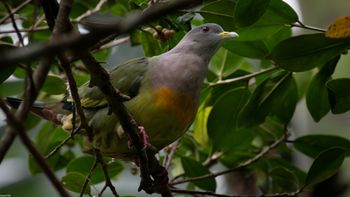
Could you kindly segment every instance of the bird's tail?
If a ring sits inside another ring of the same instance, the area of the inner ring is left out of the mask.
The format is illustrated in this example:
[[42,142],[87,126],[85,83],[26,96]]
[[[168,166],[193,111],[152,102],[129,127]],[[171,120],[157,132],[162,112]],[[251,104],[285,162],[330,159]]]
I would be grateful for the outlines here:
[[[43,102],[37,101],[35,102],[34,102],[31,108],[31,112],[36,115],[42,118],[55,123],[55,124],[62,125],[62,114],[61,114],[56,110],[55,109],[61,108],[62,110],[64,104],[60,103],[58,105],[50,106],[45,105]],[[22,99],[7,97],[5,101],[6,101],[7,104],[13,108],[17,109],[23,101]]]

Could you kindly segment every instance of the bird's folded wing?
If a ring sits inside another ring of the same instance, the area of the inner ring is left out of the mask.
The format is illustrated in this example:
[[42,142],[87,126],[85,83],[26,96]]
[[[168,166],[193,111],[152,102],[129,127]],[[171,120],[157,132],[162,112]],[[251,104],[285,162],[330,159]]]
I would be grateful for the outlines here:
[[[132,98],[137,95],[141,85],[143,79],[149,67],[149,63],[148,58],[136,58],[138,59],[133,59],[123,63],[114,67],[109,70],[110,78],[112,85],[123,93],[128,95]],[[100,108],[107,107],[107,101],[102,93],[99,88],[95,86],[90,88],[87,83],[79,88],[79,93],[82,105],[82,107],[87,108]]]

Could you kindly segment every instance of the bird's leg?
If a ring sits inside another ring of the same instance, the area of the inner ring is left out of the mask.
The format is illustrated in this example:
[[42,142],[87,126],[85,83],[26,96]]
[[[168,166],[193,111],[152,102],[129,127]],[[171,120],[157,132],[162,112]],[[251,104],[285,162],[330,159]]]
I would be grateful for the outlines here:
[[[154,148],[151,144],[150,146],[149,139],[149,137],[144,128],[145,127],[140,126],[138,127],[139,131],[139,133],[140,139],[144,150],[145,149],[149,147],[153,149]],[[128,141],[128,145],[129,149],[133,149],[133,145],[131,141],[129,139]]]
[[138,127],[141,141],[143,145],[143,149],[147,148],[147,147],[149,144],[149,137],[147,133],[146,132],[145,128],[141,126]]

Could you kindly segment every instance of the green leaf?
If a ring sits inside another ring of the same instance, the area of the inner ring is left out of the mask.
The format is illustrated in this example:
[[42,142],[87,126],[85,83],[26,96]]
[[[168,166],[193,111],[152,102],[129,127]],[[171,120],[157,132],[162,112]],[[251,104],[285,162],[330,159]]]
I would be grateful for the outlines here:
[[[183,168],[185,172],[185,176],[190,177],[195,177],[203,175],[210,174],[210,171],[199,162],[195,160],[191,159],[187,157],[181,157],[181,161]],[[214,192],[216,188],[216,183],[214,178],[210,178],[208,179],[197,181],[193,181],[194,184],[200,188],[206,190]]]
[[272,180],[272,193],[295,192],[299,189],[299,184],[297,176],[291,171],[286,168],[280,167],[276,167],[278,168],[274,168],[269,174]]
[[270,0],[239,0],[235,8],[235,14],[234,16],[239,26],[248,26],[254,23],[264,14],[268,7],[270,3]]
[[264,42],[269,50],[270,51],[280,42],[292,36],[292,31],[290,27],[283,26],[285,27],[282,28],[276,33],[270,36],[265,39],[264,38]]
[[5,97],[11,96],[15,96],[23,94],[24,82],[24,80],[10,80],[12,81],[7,81],[1,84],[0,85],[0,96]]
[[290,24],[294,22],[298,21],[298,17],[297,13],[293,10],[293,8],[289,6],[290,5],[281,0],[271,0],[269,8],[262,18],[268,23],[281,24]]
[[266,160],[268,164],[270,169],[279,168],[285,168],[289,171],[291,172],[297,177],[299,185],[300,185],[303,183],[304,183],[306,177],[306,173],[295,166],[289,161],[283,160],[285,159],[274,158],[270,158],[268,159],[264,159],[265,162]]
[[324,117],[330,110],[330,105],[328,93],[326,86],[326,82],[330,79],[336,65],[339,60],[340,56],[337,56],[336,58],[328,62],[312,79],[308,88],[308,90],[306,94],[306,103],[309,111],[313,118],[316,122],[320,121],[322,117]]
[[[47,122],[41,129],[36,137],[35,141],[37,149],[44,155],[45,155],[52,151],[59,143],[69,136],[69,134],[61,128],[56,126],[49,122]],[[50,167],[54,170],[58,170],[66,166],[69,161],[63,158],[64,156],[59,152],[56,153],[56,154],[51,157],[47,160]],[[42,170],[36,163],[31,156],[30,158],[29,156],[29,168],[32,174],[36,174],[41,172]],[[65,163],[61,162],[65,161]]]
[[43,84],[42,90],[47,93],[52,95],[56,95],[65,93],[66,89],[66,87],[65,83],[61,78],[54,76],[48,76],[45,81],[44,86]]
[[224,48],[220,48],[214,56],[213,55],[209,69],[218,76],[219,80],[225,78],[230,75],[237,70],[239,66],[243,63],[244,60],[243,57],[237,55]]
[[350,78],[339,78],[341,79],[336,79],[328,81],[326,84],[328,92],[330,104],[332,112],[332,113],[337,114],[344,113],[350,110]]
[[220,162],[228,168],[232,168],[232,166],[237,166],[256,156],[255,149],[254,150],[251,146],[247,147],[243,147],[243,146],[238,149],[236,149],[233,151],[228,151],[221,157]]
[[261,59],[267,57],[270,52],[267,46],[264,42],[260,40],[256,41],[239,41],[231,39],[232,40],[227,40],[223,45],[223,47],[231,51],[232,52],[244,57],[255,58]]
[[[280,115],[280,119],[285,122],[289,121],[293,114],[295,109],[297,99],[296,98],[296,86],[295,81],[291,73],[283,71],[278,73],[274,76],[265,80],[261,83],[257,87],[246,105],[240,114],[239,121],[239,126],[252,127],[260,124],[264,122],[265,118],[271,113],[275,114]],[[291,103],[285,104],[287,103],[285,99],[286,99]],[[288,96],[292,96],[292,98],[288,98]],[[289,107],[285,109],[283,107]]]
[[11,64],[13,65],[9,65],[5,66],[7,65],[0,66],[0,84],[4,82],[7,78],[11,76],[14,71],[15,71],[17,66],[15,65],[17,64]]
[[[77,172],[85,176],[87,176],[88,175],[93,164],[95,159],[91,156],[83,156],[75,159],[70,162],[67,167],[67,173],[73,172]],[[109,176],[112,178],[114,177],[123,171],[124,167],[123,166],[120,162],[114,161],[112,162],[107,164]],[[96,184],[104,181],[105,179],[104,174],[102,168],[98,165],[95,170],[94,170],[90,180],[92,184]]]
[[305,182],[305,186],[309,188],[316,184],[320,183],[320,182],[324,181],[332,176],[337,173],[345,158],[346,152],[347,151],[341,148],[330,148],[320,153],[316,158],[312,164],[308,172]]
[[[249,92],[246,88],[242,87],[243,88],[237,88],[227,92],[220,97],[214,105],[208,118],[208,122],[207,126],[209,138],[210,138],[213,144],[214,150],[221,148],[229,149],[232,148],[233,141],[240,143],[241,138],[237,138],[242,132],[237,132],[237,118],[240,111],[246,102],[249,97]],[[225,124],[221,123],[225,122]]]
[[[242,41],[249,41],[260,40],[271,37],[269,38],[275,39],[274,35],[282,29],[286,28],[286,24],[290,24],[297,21],[298,17],[292,8],[286,3],[280,0],[272,0],[268,8],[262,17],[255,23],[250,26],[246,27],[240,28],[236,30],[240,37],[235,40]],[[249,13],[251,15],[255,13]]]
[[[71,191],[78,193],[80,193],[83,187],[85,180],[85,176],[77,172],[70,172],[66,174],[66,175],[62,177],[62,183],[64,187]],[[90,194],[91,190],[91,187],[89,183],[88,183],[86,188],[84,194]]]
[[339,55],[348,49],[350,45],[350,39],[333,39],[327,38],[322,34],[311,34],[298,36],[287,39],[279,43],[273,50],[271,54],[271,58],[275,61],[277,65],[287,70],[297,72],[309,70],[318,66],[324,65],[324,64]]
[[347,150],[347,156],[350,156],[350,141],[347,139],[342,137],[330,135],[307,135],[296,139],[293,143],[294,147],[301,152],[313,158],[317,157],[321,152],[327,149],[334,147],[339,147],[345,150]]
[[212,108],[213,107],[202,105],[198,110],[195,120],[193,124],[194,136],[195,140],[202,145],[207,145],[208,143],[207,121],[209,115]]
[[286,90],[280,89],[281,92],[274,94],[279,97],[279,101],[280,103],[275,104],[272,109],[271,114],[283,123],[288,123],[292,118],[299,98],[298,97],[298,89],[296,81],[292,75],[285,83],[285,89]]
[[236,5],[236,1],[232,0],[217,0],[213,1],[208,1],[209,3],[204,4],[201,9],[200,13],[203,17],[205,21],[205,22],[216,23],[220,25],[227,31],[233,31],[235,28],[234,9]]

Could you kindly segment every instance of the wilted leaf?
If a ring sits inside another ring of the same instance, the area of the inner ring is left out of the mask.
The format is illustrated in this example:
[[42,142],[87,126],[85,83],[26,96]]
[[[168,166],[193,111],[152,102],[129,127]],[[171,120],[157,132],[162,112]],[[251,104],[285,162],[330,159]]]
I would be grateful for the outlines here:
[[338,18],[334,21],[332,23],[328,28],[328,29],[325,34],[326,37],[333,38],[346,38],[350,37],[350,16],[343,16]]

